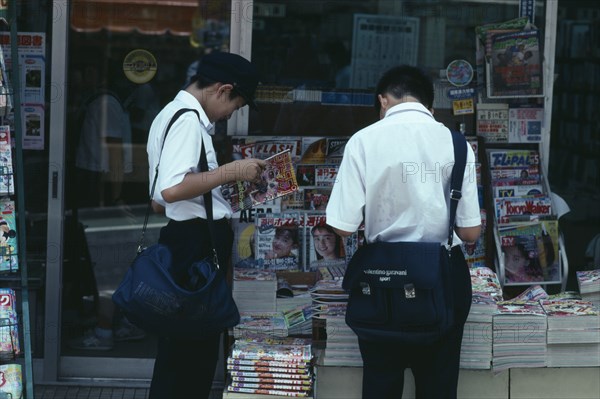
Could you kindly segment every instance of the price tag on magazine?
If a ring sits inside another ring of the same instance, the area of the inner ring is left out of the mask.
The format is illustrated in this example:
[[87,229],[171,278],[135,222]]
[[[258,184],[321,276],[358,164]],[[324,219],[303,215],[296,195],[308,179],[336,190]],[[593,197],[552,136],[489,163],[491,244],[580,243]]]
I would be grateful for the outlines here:
[[474,102],[472,98],[467,98],[469,99],[454,100],[452,103],[453,109],[453,113],[454,115],[458,115],[473,114],[474,112]]

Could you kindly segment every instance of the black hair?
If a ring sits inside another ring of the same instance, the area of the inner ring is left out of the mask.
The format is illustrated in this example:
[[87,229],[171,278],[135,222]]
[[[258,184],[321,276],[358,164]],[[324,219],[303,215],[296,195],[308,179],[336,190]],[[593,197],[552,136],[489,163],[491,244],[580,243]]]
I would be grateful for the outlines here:
[[[216,83],[218,82],[208,78],[206,78],[199,74],[197,74],[191,79],[190,84],[195,84],[198,89],[203,89]],[[241,96],[241,94],[234,88],[230,91],[229,98],[230,100],[234,100],[236,98]]]
[[378,113],[382,108],[377,95],[389,94],[398,99],[408,96],[411,96],[415,98],[428,109],[432,109],[434,97],[434,89],[432,79],[420,68],[407,65],[402,65],[391,68],[383,74],[377,85],[375,94],[375,107]]
[[299,242],[299,235],[298,228],[296,227],[291,227],[284,226],[280,227],[277,227],[275,232],[275,236],[278,236],[285,233],[291,238],[294,244],[298,244]]

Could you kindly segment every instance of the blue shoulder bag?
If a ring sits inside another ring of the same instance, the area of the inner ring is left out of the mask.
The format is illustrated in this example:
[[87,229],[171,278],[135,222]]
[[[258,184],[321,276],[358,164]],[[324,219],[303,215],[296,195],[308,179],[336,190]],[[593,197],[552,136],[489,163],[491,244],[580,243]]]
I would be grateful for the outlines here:
[[[184,288],[175,282],[171,273],[171,252],[166,245],[156,244],[144,249],[143,243],[158,173],[157,165],[149,202],[144,222],[137,255],[119,286],[112,296],[113,301],[123,312],[130,321],[145,330],[163,336],[188,339],[201,339],[217,334],[239,323],[240,316],[225,277],[225,272],[220,270],[216,251],[214,247],[214,228],[211,190],[204,197],[210,234],[206,239],[212,240],[213,255],[191,265],[189,271],[189,280]],[[178,117],[185,112],[196,111],[191,109],[181,109],[173,117],[169,123],[163,139],[163,147],[170,128]],[[203,144],[199,164],[201,172],[208,171],[207,157]]]
[[450,219],[447,246],[434,242],[378,242],[368,244],[358,249],[349,263],[343,282],[343,288],[350,292],[346,314],[346,323],[361,339],[373,341],[385,341],[412,344],[431,344],[445,335],[452,327],[454,323],[453,291],[450,275],[452,268],[451,250],[453,238],[456,209],[461,196],[462,183],[466,164],[467,146],[466,140],[460,133],[452,132],[455,158],[451,179],[450,208]]

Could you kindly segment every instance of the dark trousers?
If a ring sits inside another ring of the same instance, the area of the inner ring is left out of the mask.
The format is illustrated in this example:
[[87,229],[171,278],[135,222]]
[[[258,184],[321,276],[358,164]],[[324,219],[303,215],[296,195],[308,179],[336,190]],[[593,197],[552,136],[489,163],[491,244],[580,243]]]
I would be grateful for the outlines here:
[[[188,398],[201,399],[209,397],[219,355],[220,334],[201,340],[192,340],[172,339],[168,337],[158,337],[158,348],[149,395],[149,399],[181,399]],[[182,222],[170,221],[160,232],[159,242],[168,246],[172,252],[173,256],[174,273],[176,281],[183,283],[187,275],[187,268],[192,263],[212,254],[207,222],[201,218]],[[216,236],[214,241],[222,271],[226,271],[230,258],[233,241],[233,234],[229,222],[225,220],[215,221]]]
[[415,379],[416,399],[452,399],[457,397],[457,389],[463,328],[470,309],[472,293],[470,275],[462,252],[459,246],[455,246],[452,251],[452,258],[455,313],[455,326],[447,335],[434,344],[421,346],[397,344],[393,343],[359,340],[360,349],[363,361],[363,399],[401,399],[404,386],[404,375],[405,369],[410,368]]

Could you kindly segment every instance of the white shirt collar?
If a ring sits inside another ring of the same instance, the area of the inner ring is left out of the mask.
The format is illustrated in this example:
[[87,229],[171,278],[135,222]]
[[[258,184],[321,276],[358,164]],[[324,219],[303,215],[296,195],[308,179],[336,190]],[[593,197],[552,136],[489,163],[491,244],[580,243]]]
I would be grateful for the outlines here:
[[184,90],[180,90],[175,99],[184,103],[186,108],[191,108],[197,110],[199,113],[201,122],[205,127],[209,134],[213,135],[214,133],[213,125],[210,121],[208,117],[198,101],[193,95],[188,92]]
[[385,118],[397,113],[409,111],[416,111],[422,113],[424,113],[433,119],[433,116],[429,110],[425,106],[420,103],[416,102],[405,102],[393,106],[386,111]]

